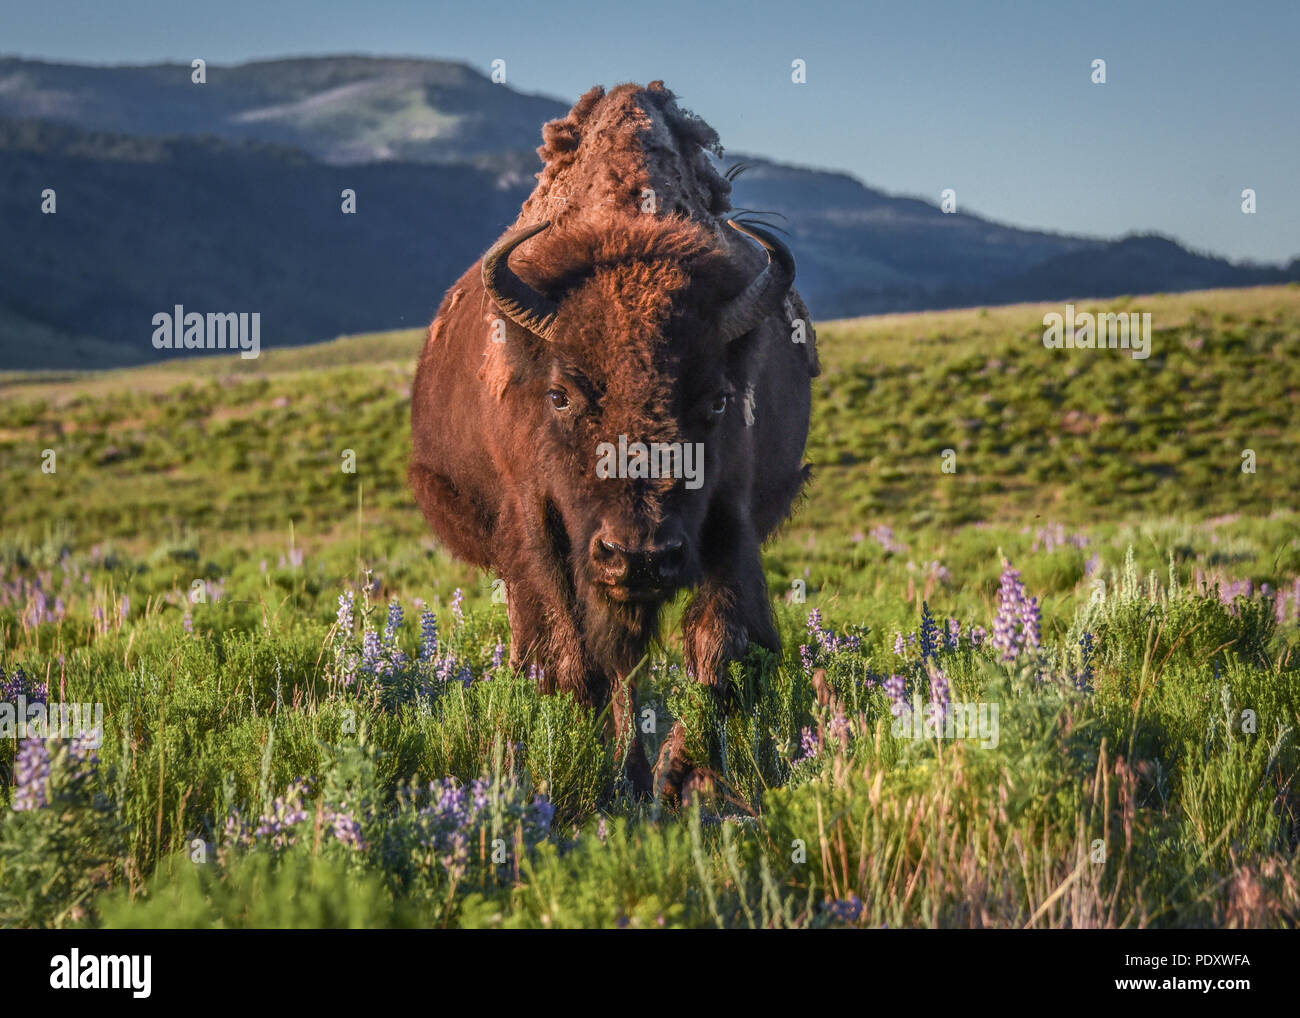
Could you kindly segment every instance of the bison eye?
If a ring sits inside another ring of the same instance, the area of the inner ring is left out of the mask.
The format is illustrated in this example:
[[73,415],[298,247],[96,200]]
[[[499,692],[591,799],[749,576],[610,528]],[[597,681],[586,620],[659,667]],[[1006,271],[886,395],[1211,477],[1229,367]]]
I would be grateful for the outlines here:
[[555,410],[561,413],[570,407],[570,401],[566,393],[562,390],[556,389],[551,389],[548,394],[550,400]]
[[728,402],[728,397],[724,394],[718,396],[710,406],[710,414],[714,417],[720,417],[725,413]]

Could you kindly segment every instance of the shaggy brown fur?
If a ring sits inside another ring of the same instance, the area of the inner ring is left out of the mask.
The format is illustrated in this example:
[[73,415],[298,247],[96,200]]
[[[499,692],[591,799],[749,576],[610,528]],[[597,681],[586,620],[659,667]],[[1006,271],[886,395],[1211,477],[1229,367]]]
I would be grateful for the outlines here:
[[[794,290],[751,331],[727,344],[716,326],[723,308],[763,270],[768,257],[756,244],[721,226],[730,187],[707,160],[718,139],[705,123],[678,108],[671,93],[656,84],[587,92],[567,118],[546,125],[538,187],[521,212],[519,226],[551,218],[552,226],[521,245],[508,261],[511,270],[556,310],[544,336],[503,317],[475,264],[449,292],[429,332],[413,388],[411,485],[430,524],[452,552],[504,578],[512,636],[511,664],[540,666],[545,691],[566,691],[597,708],[612,702],[615,727],[628,745],[627,769],[635,788],[647,791],[650,769],[632,729],[637,704],[631,677],[658,630],[660,610],[678,588],[697,589],[683,619],[685,663],[699,681],[722,687],[729,663],[752,642],[779,649],[759,553],[760,544],[788,515],[806,477],[802,462],[816,362],[810,325],[807,345],[791,343],[789,318],[808,315]],[[677,478],[599,478],[595,469],[601,443],[617,444],[620,435],[629,442],[698,443],[704,448],[703,486],[694,490]],[[661,777],[669,792],[680,788],[688,770],[678,731],[661,761]],[[643,189],[655,189],[657,212],[643,214]],[[489,338],[504,320],[505,343]]]

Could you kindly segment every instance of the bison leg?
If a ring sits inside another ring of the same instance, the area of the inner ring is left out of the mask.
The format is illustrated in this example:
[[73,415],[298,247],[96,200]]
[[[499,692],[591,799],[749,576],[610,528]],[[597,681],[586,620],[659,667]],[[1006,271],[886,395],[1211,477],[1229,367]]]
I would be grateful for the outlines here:
[[[712,688],[721,714],[725,714],[729,663],[742,657],[752,642],[778,653],[782,647],[770,604],[766,579],[762,570],[760,545],[750,526],[737,526],[723,530],[715,527],[706,531],[706,538],[714,538],[704,546],[714,553],[704,555],[705,578],[683,617],[685,664],[697,681]],[[692,786],[699,785],[704,777],[686,751],[686,733],[680,721],[675,724],[663,746],[656,766],[658,787],[666,797],[686,799]]]
[[568,692],[587,706],[601,708],[608,700],[608,682],[590,670],[580,636],[566,603],[557,592],[546,593],[531,578],[506,575],[507,607],[511,633],[510,666],[516,670],[537,666],[539,688],[543,693]]
[[781,645],[769,599],[758,540],[747,526],[726,534],[714,560],[705,555],[704,568],[705,578],[683,617],[685,664],[696,680],[725,692],[729,663],[743,656],[751,642],[780,653]]
[[653,792],[653,777],[637,725],[637,696],[634,682],[620,675],[616,681],[612,702],[612,734],[617,748],[626,750],[623,765],[625,774],[637,798],[648,796]]
[[421,509],[437,535],[455,555],[481,568],[489,568],[489,550],[492,545],[492,524],[486,513],[462,492],[446,477],[419,463],[412,463],[409,470],[409,479]]

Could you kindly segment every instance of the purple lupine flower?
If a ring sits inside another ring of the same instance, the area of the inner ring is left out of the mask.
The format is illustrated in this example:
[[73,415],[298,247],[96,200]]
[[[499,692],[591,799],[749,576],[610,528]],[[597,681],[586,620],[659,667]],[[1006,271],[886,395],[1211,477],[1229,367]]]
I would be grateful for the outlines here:
[[244,819],[240,810],[236,807],[226,818],[223,831],[225,842],[242,847],[247,846],[251,841],[252,834],[250,826]]
[[465,622],[463,607],[464,593],[460,588],[456,588],[453,593],[451,604],[451,609],[457,621],[457,625],[461,625]]
[[187,608],[183,617],[182,622],[183,628],[189,633],[193,633],[194,627],[193,617],[191,611]]
[[389,645],[395,642],[397,632],[401,625],[404,618],[404,613],[399,600],[393,599],[389,604],[386,624],[384,634],[384,642]]
[[51,757],[44,739],[22,739],[14,761],[15,788],[12,800],[12,808],[17,811],[27,811],[44,808],[49,804],[49,782],[51,771]]
[[352,849],[361,850],[366,849],[366,843],[362,835],[361,824],[352,813],[340,811],[330,811],[327,822],[337,841]]
[[976,625],[971,628],[970,633],[971,644],[973,648],[978,648],[982,646],[988,636],[987,631],[984,627]]
[[951,692],[950,683],[943,669],[932,663],[929,667],[930,701],[937,717],[946,718],[951,706]]
[[1093,650],[1094,638],[1092,633],[1085,632],[1079,642],[1080,647],[1081,669],[1080,673],[1076,680],[1076,687],[1083,689],[1090,688],[1094,676],[1093,669]]
[[815,657],[813,649],[807,644],[800,645],[800,657],[805,675],[811,675],[814,667]]
[[379,634],[375,630],[367,628],[363,635],[361,667],[363,671],[373,675],[379,675],[384,674],[387,668],[387,662],[384,657]]
[[833,901],[826,906],[827,913],[835,920],[846,923],[856,923],[860,918],[864,908],[864,904],[855,893],[850,892],[847,898]]
[[271,812],[262,816],[253,832],[253,837],[267,840],[274,849],[281,849],[296,843],[297,838],[295,827],[309,819],[309,813],[303,808],[302,799],[307,790],[306,782],[298,781],[290,784],[284,796],[277,797],[273,800]]
[[828,653],[849,652],[858,652],[861,648],[861,635],[850,633],[842,637],[832,632],[823,625],[820,609],[813,609],[808,615],[806,626],[811,637],[810,646],[811,657],[815,661],[820,651]]
[[1013,661],[1023,652],[1037,650],[1040,644],[1040,630],[1041,612],[1037,599],[1028,597],[1019,572],[1007,561],[1000,581],[998,614],[995,620],[992,644],[995,650],[1000,651],[1002,661]]
[[492,670],[498,669],[502,666],[504,659],[505,647],[503,642],[498,640],[494,648],[492,659]]
[[903,554],[908,550],[908,546],[896,540],[892,528],[882,524],[872,529],[869,535],[874,539],[888,552],[892,554]]
[[896,633],[896,638],[894,644],[894,653],[898,656],[903,658],[906,654],[906,642],[902,633]]
[[1029,598],[1023,602],[1020,619],[1021,625],[1021,643],[1024,650],[1029,651],[1039,650],[1040,644],[1041,612],[1037,597]]
[[422,662],[431,662],[436,658],[438,641],[438,625],[436,615],[432,610],[426,609],[421,614],[421,648],[419,657]]
[[801,730],[801,747],[804,754],[795,762],[800,762],[814,758],[821,752],[821,741],[818,735],[809,727],[805,726]]
[[940,639],[938,627],[929,608],[928,601],[923,601],[923,610],[920,631],[920,644],[921,660],[925,662],[936,656],[939,649]]
[[947,625],[947,647],[951,650],[955,650],[959,647],[961,632],[961,623],[957,619],[949,618]]
[[806,622],[806,628],[813,640],[814,644],[820,644],[822,640],[822,621],[820,609],[814,609],[809,612]]
[[904,676],[893,674],[882,682],[882,687],[891,702],[891,714],[895,717],[899,717],[908,709],[907,700],[907,680]]
[[17,666],[9,677],[0,669],[0,702],[16,703],[19,697],[25,698],[28,703],[48,703],[48,682],[38,681],[29,676],[21,666]]
[[550,832],[555,809],[546,796],[535,796],[532,806],[533,816],[532,816],[534,831],[544,836]]
[[926,567],[928,576],[940,583],[945,584],[951,583],[952,575],[950,570],[940,562],[936,561],[930,561]]
[[849,740],[853,730],[853,725],[843,713],[838,713],[827,725],[827,734],[840,741],[841,745],[847,746]]
[[344,634],[350,635],[354,627],[355,594],[350,589],[338,596],[338,605],[336,620],[339,631]]

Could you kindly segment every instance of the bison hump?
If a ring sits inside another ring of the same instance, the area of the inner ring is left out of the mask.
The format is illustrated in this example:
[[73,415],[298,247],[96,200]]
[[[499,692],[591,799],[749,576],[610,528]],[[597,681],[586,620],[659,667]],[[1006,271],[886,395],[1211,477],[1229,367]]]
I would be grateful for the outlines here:
[[678,106],[673,93],[657,81],[645,87],[626,83],[609,92],[598,86],[587,92],[564,118],[548,122],[543,131],[544,144],[537,150],[545,165],[538,175],[538,185],[523,207],[517,226],[548,219],[558,225],[577,219],[604,220],[648,211],[646,203],[653,200],[653,211],[660,215],[677,215],[714,225],[730,208],[730,184],[715,168],[708,155],[722,156],[718,134],[698,116]]

